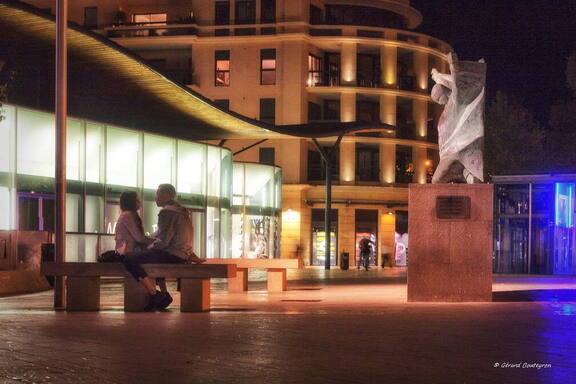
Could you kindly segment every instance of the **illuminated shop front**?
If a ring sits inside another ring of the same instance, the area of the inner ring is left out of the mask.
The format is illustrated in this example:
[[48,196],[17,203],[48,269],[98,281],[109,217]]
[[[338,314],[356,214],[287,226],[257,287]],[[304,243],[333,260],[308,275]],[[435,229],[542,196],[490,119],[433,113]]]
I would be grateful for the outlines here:
[[234,162],[233,167],[232,231],[232,258],[280,258],[280,241],[281,181],[282,173],[279,167],[263,164]]
[[568,275],[576,275],[576,232],[574,226],[574,199],[576,184],[576,173],[567,175],[547,175],[501,176],[494,177],[495,187],[494,252],[494,273],[522,273]]
[[[202,257],[231,257],[232,154],[228,149],[190,141],[157,135],[89,121],[70,118],[67,124],[67,178],[68,182],[66,227],[67,231],[67,261],[94,261],[97,253],[111,247],[114,238],[105,234],[113,234],[119,213],[119,198],[122,191],[135,190],[142,198],[141,214],[146,232],[155,232],[159,209],[154,202],[155,188],[162,183],[170,183],[176,186],[179,200],[190,211],[194,222],[195,252]],[[53,231],[54,211],[54,164],[55,152],[54,115],[25,108],[3,104],[4,118],[0,123],[0,230]]]

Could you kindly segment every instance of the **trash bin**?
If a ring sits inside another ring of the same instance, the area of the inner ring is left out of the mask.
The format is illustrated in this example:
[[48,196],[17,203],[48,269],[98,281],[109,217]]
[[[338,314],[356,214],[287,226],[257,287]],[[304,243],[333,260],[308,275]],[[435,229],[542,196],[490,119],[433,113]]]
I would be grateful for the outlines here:
[[382,260],[382,262],[381,265],[383,269],[387,264],[390,268],[391,267],[393,266],[390,258],[390,253],[383,253],[381,254]]
[[[42,243],[41,246],[41,263],[46,262],[53,262],[55,259],[55,251],[54,244],[52,243]],[[54,287],[54,277],[52,276],[46,276],[47,281],[49,282],[50,286]]]
[[349,268],[349,253],[347,252],[342,252],[340,258],[340,268],[343,270],[348,270]]

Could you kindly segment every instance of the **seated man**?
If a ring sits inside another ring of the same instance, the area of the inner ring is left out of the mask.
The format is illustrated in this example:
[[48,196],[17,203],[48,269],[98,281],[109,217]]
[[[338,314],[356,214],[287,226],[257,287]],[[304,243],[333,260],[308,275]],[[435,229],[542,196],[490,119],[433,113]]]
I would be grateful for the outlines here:
[[134,277],[138,281],[142,283],[150,295],[147,310],[164,309],[168,307],[173,300],[163,284],[163,291],[157,291],[155,285],[140,264],[153,264],[157,263],[180,264],[191,262],[199,263],[204,261],[196,256],[192,251],[193,233],[192,223],[187,209],[179,204],[176,200],[176,189],[170,184],[162,184],[157,188],[155,199],[157,206],[162,207],[158,215],[158,231],[154,234],[155,240],[146,250],[126,257],[124,263],[127,269]]

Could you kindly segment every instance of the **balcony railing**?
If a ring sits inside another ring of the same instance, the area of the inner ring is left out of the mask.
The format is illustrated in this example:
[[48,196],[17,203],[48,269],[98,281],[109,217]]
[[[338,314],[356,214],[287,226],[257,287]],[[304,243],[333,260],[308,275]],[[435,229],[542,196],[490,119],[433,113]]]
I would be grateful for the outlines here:
[[339,87],[343,86],[350,87],[373,88],[382,89],[395,89],[423,93],[429,93],[428,90],[422,90],[416,86],[417,82],[415,76],[401,76],[397,78],[397,84],[384,84],[380,81],[380,77],[379,75],[374,78],[365,78],[357,74],[357,79],[356,84],[343,84],[341,83],[339,74],[330,74],[329,76],[325,76],[323,72],[315,71],[309,71],[307,85],[310,87]]
[[176,36],[197,35],[198,31],[196,27],[188,24],[168,24],[162,23],[157,25],[152,23],[148,23],[144,24],[125,24],[118,26],[114,26],[106,28],[105,31],[106,36],[110,38],[120,38],[143,37],[170,36]]

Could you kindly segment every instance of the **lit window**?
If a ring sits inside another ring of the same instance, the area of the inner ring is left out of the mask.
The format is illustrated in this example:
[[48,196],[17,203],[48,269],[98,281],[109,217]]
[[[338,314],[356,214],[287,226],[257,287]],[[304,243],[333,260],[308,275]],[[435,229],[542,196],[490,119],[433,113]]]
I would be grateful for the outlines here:
[[230,86],[230,50],[223,50],[221,51],[215,51],[215,86]]
[[308,75],[307,86],[315,86],[322,85],[322,79],[323,75],[322,68],[322,62],[321,58],[315,56],[310,54],[308,58]]
[[155,25],[165,25],[167,21],[167,17],[166,13],[149,13],[145,14],[133,14],[133,22],[144,25],[154,24]]
[[272,85],[276,84],[276,49],[262,49],[261,52],[261,85]]

